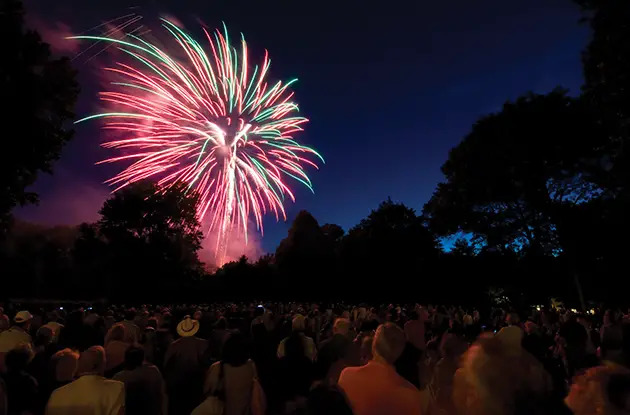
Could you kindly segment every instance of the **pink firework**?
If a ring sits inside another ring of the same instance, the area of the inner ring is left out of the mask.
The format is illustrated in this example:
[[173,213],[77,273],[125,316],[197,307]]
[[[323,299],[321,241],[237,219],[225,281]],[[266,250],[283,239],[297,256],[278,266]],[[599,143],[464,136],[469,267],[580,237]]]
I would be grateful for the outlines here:
[[313,189],[305,170],[305,164],[317,168],[312,157],[323,159],[314,149],[299,144],[293,137],[308,120],[296,114],[299,108],[291,99],[294,95],[288,88],[295,80],[270,84],[265,80],[271,63],[266,52],[261,66],[249,66],[246,41],[241,37],[240,53],[230,45],[227,32],[215,31],[212,35],[203,29],[210,46],[207,51],[180,27],[163,18],[163,26],[176,41],[186,59],[175,59],[165,51],[137,35],[129,34],[123,39],[94,36],[77,36],[73,38],[103,41],[116,46],[130,57],[133,64],[119,62],[105,70],[117,75],[113,90],[100,93],[100,98],[115,110],[86,117],[76,122],[97,118],[106,119],[104,128],[120,131],[124,137],[102,144],[107,148],[122,150],[119,155],[103,161],[128,163],[122,171],[107,181],[117,190],[142,179],[155,178],[160,187],[182,182],[199,195],[198,216],[200,220],[210,214],[210,229],[218,231],[216,257],[218,265],[224,264],[230,230],[235,227],[247,235],[248,222],[251,216],[262,233],[262,218],[269,210],[278,218],[286,219],[283,203],[286,196],[296,200],[284,178],[290,177]]

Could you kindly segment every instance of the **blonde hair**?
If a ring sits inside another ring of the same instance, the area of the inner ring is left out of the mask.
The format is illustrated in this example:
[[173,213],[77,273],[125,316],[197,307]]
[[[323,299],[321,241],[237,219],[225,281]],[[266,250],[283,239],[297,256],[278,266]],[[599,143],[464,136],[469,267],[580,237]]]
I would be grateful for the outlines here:
[[588,369],[585,373],[575,378],[574,382],[565,401],[565,402],[575,415],[615,415],[628,414],[625,410],[616,406],[611,400],[609,394],[609,386],[610,382],[613,377],[621,377],[630,378],[630,370],[614,364],[610,364],[605,366],[600,366]]
[[87,374],[103,374],[106,364],[105,351],[102,346],[92,346],[82,352],[79,358],[77,372],[78,375]]
[[350,320],[345,318],[337,318],[334,323],[333,328],[333,333],[338,334],[347,335],[350,329],[351,325],[351,324]]
[[62,382],[67,382],[72,381],[76,373],[79,357],[79,353],[69,348],[66,348],[55,353],[52,358],[55,370],[55,380]]
[[117,323],[112,326],[107,333],[104,341],[105,345],[112,341],[124,341],[126,334],[127,328],[121,323]]
[[513,415],[517,409],[522,413],[537,414],[541,408],[540,400],[544,398],[551,388],[550,379],[542,365],[531,355],[523,349],[517,353],[499,337],[486,334],[481,336],[462,357],[460,368],[456,373],[454,381],[453,401],[457,407],[457,412],[472,415]]
[[292,330],[295,331],[304,331],[306,327],[306,323],[304,315],[298,314],[293,318],[292,323]]
[[390,364],[393,364],[401,355],[404,349],[406,342],[404,331],[393,323],[390,322],[379,325],[376,331],[372,345],[372,351],[373,355],[378,356]]

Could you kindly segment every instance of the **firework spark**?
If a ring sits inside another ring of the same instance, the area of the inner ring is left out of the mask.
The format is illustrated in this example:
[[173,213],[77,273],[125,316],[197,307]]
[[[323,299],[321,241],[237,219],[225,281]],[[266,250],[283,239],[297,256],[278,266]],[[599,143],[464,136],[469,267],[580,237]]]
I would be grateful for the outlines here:
[[102,36],[77,36],[73,37],[112,44],[129,56],[134,64],[121,62],[104,69],[118,76],[112,91],[100,92],[100,99],[108,104],[111,111],[88,116],[76,122],[99,118],[106,119],[104,128],[122,132],[124,138],[106,142],[103,147],[120,150],[120,154],[102,162],[127,162],[127,167],[107,181],[117,190],[137,181],[152,177],[161,187],[184,181],[199,197],[198,216],[200,220],[210,214],[210,229],[218,231],[216,258],[219,266],[224,262],[230,229],[236,227],[247,235],[248,221],[251,217],[262,233],[262,216],[271,211],[277,219],[286,219],[283,203],[286,196],[295,201],[294,195],[284,179],[290,177],[313,189],[305,170],[306,164],[317,168],[312,158],[324,159],[313,149],[300,144],[292,137],[309,120],[294,114],[299,110],[288,87],[297,80],[269,84],[266,79],[271,62],[266,51],[261,65],[249,66],[246,42],[241,34],[240,53],[230,45],[227,29],[210,33],[204,29],[209,45],[208,51],[176,24],[162,18],[164,27],[175,40],[184,59],[178,59],[140,36],[129,32],[124,39]]

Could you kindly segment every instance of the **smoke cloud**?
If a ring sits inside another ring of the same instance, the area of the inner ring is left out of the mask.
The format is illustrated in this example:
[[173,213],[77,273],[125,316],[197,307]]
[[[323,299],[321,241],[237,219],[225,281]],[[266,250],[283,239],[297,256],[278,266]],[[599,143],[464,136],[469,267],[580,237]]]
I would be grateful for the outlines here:
[[39,188],[46,188],[45,192],[40,193],[40,204],[32,205],[17,209],[15,213],[17,217],[32,222],[47,225],[74,225],[84,222],[96,222],[100,217],[98,213],[104,202],[110,195],[108,187],[104,185],[80,180],[75,174],[59,169],[54,176],[43,176],[38,184]]
[[56,54],[75,54],[79,49],[79,44],[78,40],[65,38],[73,35],[70,26],[63,22],[59,21],[49,21],[31,13],[27,13],[25,17],[26,26],[30,29],[37,31],[45,42],[50,44],[52,52]]
[[[244,255],[251,261],[255,261],[266,253],[262,247],[261,237],[260,233],[256,231],[255,225],[250,224],[248,227],[247,242],[242,230],[237,229],[233,229],[229,236],[226,257],[227,262],[235,261]],[[216,269],[215,258],[215,252],[217,244],[218,231],[209,231],[210,223],[209,218],[205,218],[202,224],[202,228],[205,236],[202,248],[199,254],[200,259],[205,263],[206,269],[211,270]]]

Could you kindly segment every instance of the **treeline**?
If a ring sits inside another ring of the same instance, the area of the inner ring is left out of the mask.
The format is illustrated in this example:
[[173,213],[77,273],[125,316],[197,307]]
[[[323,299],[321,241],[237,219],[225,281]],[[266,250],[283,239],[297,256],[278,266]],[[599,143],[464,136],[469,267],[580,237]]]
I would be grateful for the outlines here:
[[[426,301],[461,304],[477,304],[492,301],[491,288],[498,288],[514,303],[528,304],[546,301],[551,295],[578,303],[575,275],[565,255],[524,254],[523,250],[498,252],[487,247],[478,248],[474,243],[462,238],[447,253],[426,223],[426,219],[407,206],[387,200],[348,232],[333,224],[320,225],[310,213],[303,211],[297,215],[287,235],[273,253],[254,260],[243,257],[210,273],[197,257],[203,237],[195,215],[195,199],[175,187],[159,193],[151,183],[140,183],[115,194],[101,209],[101,219],[96,223],[70,227],[44,228],[17,221],[2,245],[3,297],[60,298],[106,298],[112,301],[134,302],[198,302],[216,300],[250,300],[258,298],[288,300],[387,301]],[[623,300],[622,290],[610,290],[600,269],[582,270],[579,274],[589,299]]]

